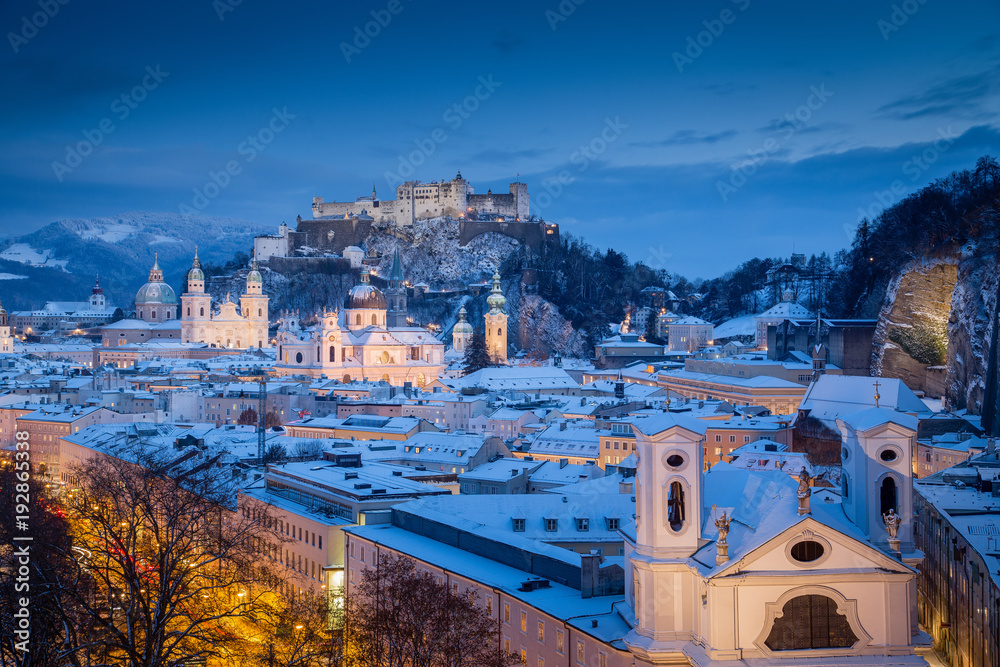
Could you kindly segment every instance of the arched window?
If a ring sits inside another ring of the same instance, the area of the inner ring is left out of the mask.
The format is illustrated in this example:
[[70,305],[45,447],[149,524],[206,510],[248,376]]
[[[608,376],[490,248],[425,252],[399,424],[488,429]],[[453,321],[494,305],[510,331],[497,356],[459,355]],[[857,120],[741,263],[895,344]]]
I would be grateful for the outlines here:
[[883,481],[881,485],[880,495],[881,507],[881,513],[884,515],[889,513],[890,509],[897,513],[898,509],[898,497],[895,479],[888,475]]
[[842,496],[845,500],[850,497],[850,483],[849,476],[843,472],[841,481],[842,483]]
[[838,613],[836,601],[821,595],[805,595],[793,598],[784,604],[781,617],[775,619],[765,645],[773,651],[838,648],[851,648],[859,639],[850,626],[847,617]]
[[350,383],[351,381],[351,375],[349,374],[345,374],[343,377],[343,382],[346,383]]
[[386,382],[390,382],[390,379],[388,374],[383,374],[381,378],[382,380]]
[[667,517],[670,528],[676,532],[682,529],[685,516],[684,491],[680,481],[674,481],[669,486],[667,502]]
[[204,316],[204,309],[202,306],[200,309],[200,316]]
[[190,307],[188,307],[186,313],[189,318],[191,315],[191,311]]
[[300,353],[296,353],[295,359],[296,363],[302,363],[303,357],[301,353],[299,352]]
[[258,317],[262,317],[262,309],[258,309]]
[[330,347],[329,345],[329,362],[336,362],[335,346],[331,345]]
[[362,315],[358,314],[356,316],[356,325],[361,325],[361,316]]
[[502,329],[498,328],[497,335],[500,336],[502,335]]
[[316,358],[317,362],[321,361],[321,347],[317,346],[316,354]]
[[425,386],[426,381],[425,377],[423,373],[419,373],[417,377],[417,386],[421,388]]
[[142,319],[143,319],[143,312],[140,308],[139,314],[139,318]]
[[151,318],[154,319],[156,318],[156,310],[154,309],[152,310],[151,311]]
[[373,314],[371,317],[371,324],[373,325],[377,325],[377,315]]

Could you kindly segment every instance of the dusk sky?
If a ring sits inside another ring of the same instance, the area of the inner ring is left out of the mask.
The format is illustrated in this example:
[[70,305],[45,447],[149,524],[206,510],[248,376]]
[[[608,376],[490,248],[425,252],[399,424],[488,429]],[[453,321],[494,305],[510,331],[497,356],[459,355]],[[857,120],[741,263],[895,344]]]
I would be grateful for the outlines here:
[[[375,187],[382,198],[391,199],[400,179],[449,180],[459,170],[479,191],[504,191],[519,174],[531,194],[532,211],[560,224],[562,231],[689,278],[718,276],[747,258],[838,250],[846,246],[862,209],[871,213],[955,169],[971,168],[980,155],[1000,153],[1000,3],[927,0],[814,3],[747,0],[688,3],[530,2],[272,2],[237,0],[112,3],[90,0],[7,0],[0,11],[4,42],[0,50],[0,234],[19,235],[65,217],[88,218],[138,210],[180,212],[187,206],[205,215],[237,217],[272,225],[310,215],[311,197],[350,201]],[[212,199],[195,196],[233,161],[239,169]]]

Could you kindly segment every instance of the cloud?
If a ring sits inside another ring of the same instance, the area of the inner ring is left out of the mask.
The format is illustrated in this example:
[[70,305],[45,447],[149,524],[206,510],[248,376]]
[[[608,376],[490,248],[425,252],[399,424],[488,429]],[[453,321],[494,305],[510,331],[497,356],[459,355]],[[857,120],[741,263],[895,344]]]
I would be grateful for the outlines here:
[[876,117],[906,120],[931,116],[942,116],[970,118],[982,117],[986,112],[982,104],[1000,92],[1000,85],[996,82],[1000,74],[1000,64],[990,69],[973,74],[953,77],[933,85],[926,90],[903,97],[877,108]]
[[664,140],[652,141],[632,142],[630,146],[649,148],[682,145],[705,144],[713,144],[723,140],[731,138],[737,135],[737,130],[730,129],[715,133],[704,133],[700,134],[693,130],[678,130]]

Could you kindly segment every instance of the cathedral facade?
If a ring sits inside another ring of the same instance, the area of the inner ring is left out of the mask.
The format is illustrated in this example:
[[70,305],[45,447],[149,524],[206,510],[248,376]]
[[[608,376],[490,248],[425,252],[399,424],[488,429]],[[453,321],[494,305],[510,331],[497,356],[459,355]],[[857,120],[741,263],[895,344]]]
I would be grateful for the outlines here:
[[304,327],[296,314],[286,314],[281,317],[277,336],[278,354],[275,369],[279,376],[300,375],[354,381],[385,381],[395,385],[411,384],[420,387],[436,380],[444,369],[444,345],[424,328],[407,326],[405,292],[397,253],[390,277],[389,301],[383,292],[370,283],[368,270],[362,271],[360,283],[349,291],[342,311],[335,310],[322,313],[317,324]]
[[245,292],[240,298],[239,309],[228,294],[216,313],[212,311],[211,294],[205,293],[205,277],[196,252],[192,267],[187,275],[187,291],[181,297],[181,341],[188,343],[205,343],[219,347],[240,349],[269,347],[268,330],[268,297],[262,293],[263,279],[255,259],[247,276]]

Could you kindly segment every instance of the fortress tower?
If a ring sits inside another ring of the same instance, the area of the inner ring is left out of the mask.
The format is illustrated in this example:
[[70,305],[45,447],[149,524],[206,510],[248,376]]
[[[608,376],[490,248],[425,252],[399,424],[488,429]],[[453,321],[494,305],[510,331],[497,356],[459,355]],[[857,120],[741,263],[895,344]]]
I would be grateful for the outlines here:
[[504,310],[506,301],[501,289],[499,272],[495,272],[493,278],[493,286],[490,294],[487,298],[487,304],[490,310],[484,315],[485,323],[485,340],[488,353],[496,363],[507,364],[507,323],[508,317]]

